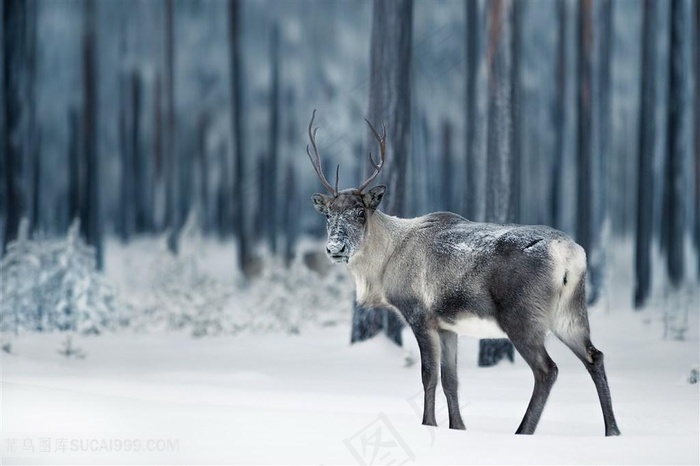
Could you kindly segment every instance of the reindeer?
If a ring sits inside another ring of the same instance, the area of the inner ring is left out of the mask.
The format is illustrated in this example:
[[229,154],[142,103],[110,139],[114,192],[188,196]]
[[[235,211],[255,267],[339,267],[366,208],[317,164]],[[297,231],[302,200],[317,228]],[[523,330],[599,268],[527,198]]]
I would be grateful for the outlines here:
[[458,402],[457,352],[458,334],[479,338],[508,338],[533,371],[535,384],[532,397],[516,434],[533,434],[558,373],[558,368],[545,349],[545,339],[551,331],[581,360],[593,379],[602,408],[606,436],[620,435],[614,415],[601,352],[591,343],[586,301],[586,252],[564,233],[546,226],[505,225],[473,222],[453,213],[438,212],[411,219],[392,217],[377,210],[387,189],[382,184],[365,191],[381,170],[385,161],[386,127],[381,136],[369,121],[365,119],[379,146],[379,163],[368,153],[373,172],[357,189],[338,190],[338,168],[334,188],[323,173],[315,137],[315,109],[308,127],[313,156],[307,144],[307,153],[318,176],[330,195],[315,193],[312,198],[315,209],[327,217],[327,255],[334,263],[346,263],[355,283],[358,304],[365,307],[390,309],[401,316],[414,333],[420,350],[424,402],[423,425],[435,426],[435,395],[439,372],[448,407],[450,429],[465,429]]

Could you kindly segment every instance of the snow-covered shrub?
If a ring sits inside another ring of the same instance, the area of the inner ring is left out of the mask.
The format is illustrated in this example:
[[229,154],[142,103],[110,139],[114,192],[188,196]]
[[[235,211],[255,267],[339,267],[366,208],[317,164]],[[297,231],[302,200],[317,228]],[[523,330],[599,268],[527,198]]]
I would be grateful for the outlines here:
[[0,262],[0,291],[2,295],[0,302],[0,330],[18,333],[20,329],[36,330],[41,328],[42,318],[37,291],[41,267],[41,253],[39,245],[28,238],[28,219],[21,219],[16,240],[8,244],[6,254]]
[[150,266],[151,288],[152,293],[141,313],[138,325],[141,328],[158,328],[170,330],[188,330],[194,336],[216,335],[229,331],[225,310],[233,290],[202,270],[199,256],[201,249],[201,234],[194,221],[194,217],[190,215],[180,236],[180,252],[176,256],[167,248],[167,233],[159,241],[158,252]]
[[65,241],[45,241],[29,240],[27,221],[22,221],[17,240],[8,245],[8,252],[0,263],[0,271],[3,298],[0,302],[1,330],[8,331],[28,330],[33,331],[68,330],[83,333],[98,333],[125,323],[124,319],[119,317],[119,306],[112,290],[105,282],[104,277],[96,270],[96,251],[82,240],[79,233],[79,223],[77,219],[70,227]]
[[306,249],[303,243],[297,250],[296,258],[288,269],[283,267],[279,261],[269,258],[264,261],[265,265],[262,275],[251,284],[247,294],[249,304],[236,316],[241,325],[254,331],[282,331],[290,333],[298,333],[303,325],[314,323],[324,326],[333,325],[344,319],[349,320],[352,311],[353,289],[346,271],[340,267],[331,267],[324,276],[308,268],[302,259],[303,253]]

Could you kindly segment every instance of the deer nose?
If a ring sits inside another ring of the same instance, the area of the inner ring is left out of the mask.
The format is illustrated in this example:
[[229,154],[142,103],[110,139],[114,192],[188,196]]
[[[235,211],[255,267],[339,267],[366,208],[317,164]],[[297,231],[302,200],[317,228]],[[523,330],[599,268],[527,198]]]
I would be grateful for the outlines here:
[[346,252],[346,245],[338,243],[332,243],[326,247],[327,254],[332,255],[338,255],[342,254]]

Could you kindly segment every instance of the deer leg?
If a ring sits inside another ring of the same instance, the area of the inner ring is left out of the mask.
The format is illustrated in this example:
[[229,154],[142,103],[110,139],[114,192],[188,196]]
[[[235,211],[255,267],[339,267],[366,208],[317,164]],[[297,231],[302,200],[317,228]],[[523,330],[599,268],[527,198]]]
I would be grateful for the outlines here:
[[439,370],[440,350],[439,337],[437,331],[420,326],[421,327],[412,327],[419,346],[421,358],[421,366],[422,380],[424,391],[424,411],[422,425],[437,426],[435,415],[435,394],[438,378]]
[[457,348],[458,348],[458,337],[456,333],[445,330],[440,330],[439,334],[441,346],[441,383],[447,400],[449,415],[449,428],[454,429],[466,430],[461,415],[458,400]]
[[557,334],[561,341],[574,352],[584,365],[589,373],[595,385],[603,413],[606,436],[614,436],[622,434],[617,425],[612,406],[610,391],[604,367],[604,357],[603,353],[594,347],[589,338],[587,332],[582,332],[582,335],[562,332]]
[[533,371],[535,382],[532,396],[522,421],[515,434],[534,434],[552,387],[556,380],[558,373],[558,368],[546,351],[544,344],[544,337],[540,338],[523,340],[511,337],[511,340],[518,351],[528,364]]

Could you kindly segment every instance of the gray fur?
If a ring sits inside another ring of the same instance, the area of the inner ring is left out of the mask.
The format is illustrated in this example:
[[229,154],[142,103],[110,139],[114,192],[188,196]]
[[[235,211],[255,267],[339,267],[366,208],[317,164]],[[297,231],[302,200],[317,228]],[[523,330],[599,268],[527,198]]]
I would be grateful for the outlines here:
[[545,336],[552,331],[580,358],[590,373],[597,388],[604,416],[606,435],[618,435],[601,353],[591,344],[585,297],[586,252],[563,232],[544,226],[502,225],[472,222],[452,213],[440,212],[413,219],[402,219],[386,215],[377,209],[385,188],[379,185],[364,195],[349,189],[332,196],[317,194],[313,196],[315,207],[328,217],[328,235],[327,254],[336,262],[346,262],[356,283],[358,303],[363,306],[388,308],[400,314],[414,332],[421,352],[422,377],[425,394],[423,424],[436,426],[434,409],[435,393],[441,367],[443,388],[448,401],[451,428],[464,429],[457,401],[456,331],[480,337],[483,332],[503,332],[534,371],[535,385],[532,398],[517,433],[530,434],[534,432],[558,371],[544,347]]

